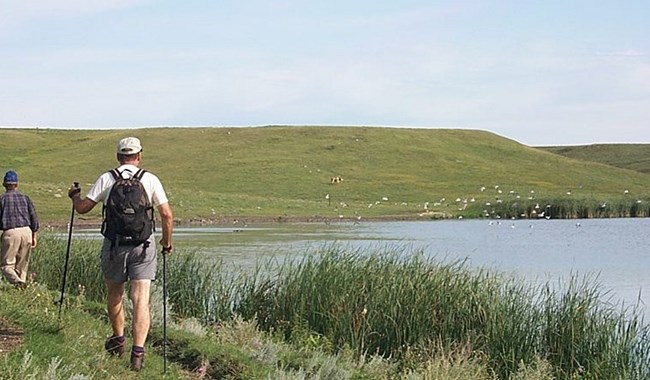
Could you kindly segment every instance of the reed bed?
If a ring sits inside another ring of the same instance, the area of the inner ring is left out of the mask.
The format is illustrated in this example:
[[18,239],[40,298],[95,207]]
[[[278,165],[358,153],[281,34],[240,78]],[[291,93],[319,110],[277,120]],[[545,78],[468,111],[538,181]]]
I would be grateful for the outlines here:
[[599,200],[591,198],[579,198],[563,197],[565,198],[541,199],[518,199],[508,198],[497,201],[491,201],[483,205],[475,205],[467,210],[467,216],[495,218],[518,218],[534,219],[541,218],[564,219],[609,218],[638,217],[650,217],[650,200],[645,199],[627,198],[604,200]]
[[[82,294],[86,297],[93,300],[104,300],[105,296],[104,282],[99,263],[101,244],[100,240],[80,239],[72,239],[70,249],[65,292],[77,295]],[[51,289],[60,289],[64,271],[67,248],[67,239],[53,234],[44,233],[39,238],[37,248],[32,252],[29,269],[33,279]]]
[[647,330],[640,317],[603,300],[599,283],[572,278],[567,286],[532,286],[513,278],[506,278],[481,270],[471,270],[462,262],[442,263],[423,257],[421,252],[394,247],[368,252],[332,246],[317,255],[308,255],[296,262],[285,264],[275,279],[268,277],[254,300],[258,306],[247,305],[246,310],[257,312],[244,318],[257,318],[261,328],[284,331],[290,340],[293,329],[305,324],[338,347],[351,347],[361,355],[376,354],[401,361],[405,366],[414,356],[423,359],[440,352],[469,351],[473,357],[485,360],[499,378],[506,379],[517,373],[521,364],[531,365],[541,360],[550,364],[556,378],[605,378],[644,379],[650,376]]
[[[405,372],[437,357],[458,353],[473,363],[484,365],[500,380],[522,375],[522,368],[543,367],[556,379],[650,379],[650,338],[648,328],[636,311],[609,302],[597,281],[587,278],[572,277],[567,283],[533,285],[518,279],[467,267],[463,261],[445,262],[425,257],[421,251],[398,245],[361,250],[332,245],[283,262],[260,262],[254,269],[230,267],[197,254],[179,252],[170,256],[168,263],[168,286],[172,315],[178,318],[196,318],[207,324],[229,320],[236,316],[256,323],[261,330],[281,332],[287,341],[314,344],[333,351],[351,350],[361,357],[381,356],[396,361]],[[98,266],[99,243],[95,242],[79,242],[71,256],[69,275],[72,292],[79,284],[85,287],[86,296],[103,300],[103,291]],[[55,288],[59,286],[63,255],[51,252],[65,248],[62,239],[44,237],[32,265],[41,274],[36,278]]]

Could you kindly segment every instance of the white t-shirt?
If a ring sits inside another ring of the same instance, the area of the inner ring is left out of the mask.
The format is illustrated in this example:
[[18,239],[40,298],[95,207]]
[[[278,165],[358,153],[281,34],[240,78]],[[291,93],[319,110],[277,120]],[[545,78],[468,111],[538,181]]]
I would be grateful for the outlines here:
[[[157,207],[163,204],[168,203],[168,199],[161,183],[157,176],[147,171],[143,176],[141,181],[152,205]],[[111,187],[115,182],[115,180],[110,172],[106,172],[99,177],[87,193],[86,197],[97,203],[101,201],[104,205],[108,199]],[[122,173],[122,178],[129,178],[135,174],[139,169],[136,165],[126,164],[118,167],[118,172]]]

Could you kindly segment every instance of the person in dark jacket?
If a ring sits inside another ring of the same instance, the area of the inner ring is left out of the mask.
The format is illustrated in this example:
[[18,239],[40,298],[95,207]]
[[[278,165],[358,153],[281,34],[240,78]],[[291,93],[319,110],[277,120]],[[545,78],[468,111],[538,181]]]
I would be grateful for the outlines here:
[[1,234],[0,263],[3,276],[12,284],[19,288],[25,288],[27,281],[27,273],[31,251],[37,244],[37,233],[39,229],[39,220],[33,204],[28,196],[18,191],[18,177],[15,171],[10,170],[5,173],[3,182],[6,192],[0,196],[0,226]]

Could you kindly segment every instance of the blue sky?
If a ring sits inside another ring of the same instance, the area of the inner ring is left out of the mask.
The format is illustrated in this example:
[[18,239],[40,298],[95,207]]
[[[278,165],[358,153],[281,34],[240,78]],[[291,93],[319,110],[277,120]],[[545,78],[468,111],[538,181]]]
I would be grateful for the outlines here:
[[354,125],[474,129],[487,130],[529,145],[585,144],[615,142],[650,143],[650,1],[419,1],[415,0],[231,1],[78,0],[36,1],[0,0],[0,126],[23,126],[59,128],[131,128],[147,126]]

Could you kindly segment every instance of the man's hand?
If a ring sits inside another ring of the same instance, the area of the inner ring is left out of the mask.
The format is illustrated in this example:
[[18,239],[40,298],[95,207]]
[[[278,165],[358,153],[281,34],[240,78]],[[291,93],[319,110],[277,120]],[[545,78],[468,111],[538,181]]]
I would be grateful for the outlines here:
[[78,182],[74,182],[72,186],[69,188],[68,192],[68,196],[72,199],[80,194],[81,190],[81,189]]
[[161,239],[160,243],[162,247],[162,254],[169,254],[171,253],[173,248],[171,244],[171,242],[169,245],[165,245]]

